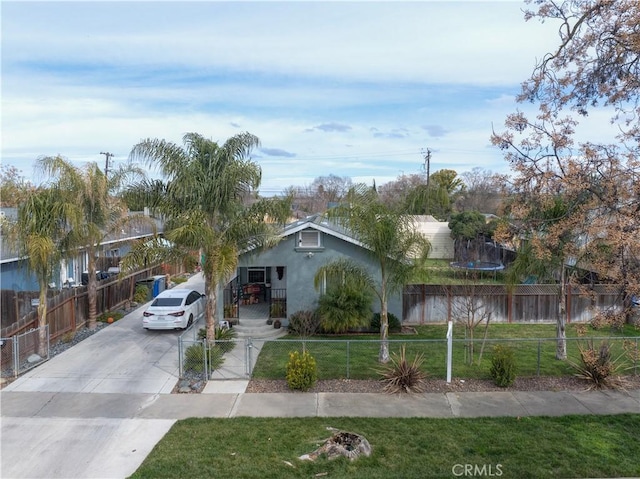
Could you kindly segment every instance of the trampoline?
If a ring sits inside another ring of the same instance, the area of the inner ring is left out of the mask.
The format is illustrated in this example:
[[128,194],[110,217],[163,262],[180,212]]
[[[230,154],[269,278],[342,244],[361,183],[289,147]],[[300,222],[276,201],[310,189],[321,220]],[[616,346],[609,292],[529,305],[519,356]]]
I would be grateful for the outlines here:
[[463,271],[466,278],[470,273],[475,274],[479,273],[480,277],[483,277],[484,273],[492,273],[495,279],[498,271],[502,271],[505,267],[502,263],[483,261],[455,261],[450,263],[450,265],[454,270]]
[[482,261],[458,261],[454,262],[450,262],[450,266],[454,268],[467,270],[468,271],[473,271],[492,272],[499,271],[504,269],[504,265],[502,263],[498,263]]

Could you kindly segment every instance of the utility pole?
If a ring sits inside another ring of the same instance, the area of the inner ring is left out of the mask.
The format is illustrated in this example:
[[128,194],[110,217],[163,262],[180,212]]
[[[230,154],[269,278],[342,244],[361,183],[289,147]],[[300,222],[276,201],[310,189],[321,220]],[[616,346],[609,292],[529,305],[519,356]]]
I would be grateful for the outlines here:
[[105,155],[105,177],[108,177],[109,164],[110,158],[114,156],[115,155],[109,152],[100,152],[101,155]]
[[429,214],[430,210],[430,167],[431,151],[427,147],[426,151],[422,149],[422,153],[424,157],[424,163],[423,167],[426,173],[427,182],[426,183],[427,198],[426,199],[426,214]]

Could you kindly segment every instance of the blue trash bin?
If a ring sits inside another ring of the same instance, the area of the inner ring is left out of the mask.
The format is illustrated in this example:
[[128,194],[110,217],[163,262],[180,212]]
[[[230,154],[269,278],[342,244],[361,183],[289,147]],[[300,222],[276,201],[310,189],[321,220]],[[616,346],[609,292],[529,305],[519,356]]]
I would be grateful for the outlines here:
[[157,275],[152,277],[153,282],[152,283],[152,297],[156,298],[160,293],[166,289],[166,277],[163,275]]

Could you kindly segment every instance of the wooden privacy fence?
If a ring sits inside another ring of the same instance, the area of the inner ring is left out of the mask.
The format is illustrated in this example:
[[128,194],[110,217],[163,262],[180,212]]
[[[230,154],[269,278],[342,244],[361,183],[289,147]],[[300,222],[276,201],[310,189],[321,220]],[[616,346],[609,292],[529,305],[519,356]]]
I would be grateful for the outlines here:
[[[80,286],[58,291],[48,299],[47,323],[49,327],[50,340],[53,341],[67,333],[74,332],[88,323],[88,295],[86,286]],[[136,282],[147,278],[152,275],[162,274],[163,270],[162,266],[154,266],[142,270],[120,279],[116,276],[98,282],[96,303],[97,315],[118,308],[133,298]],[[9,300],[12,304],[16,305],[13,309],[15,316],[11,317],[6,315],[7,311],[3,311],[3,326],[0,332],[1,337],[7,338],[31,329],[38,327],[37,309],[31,305],[31,300],[38,297],[38,292],[21,292],[11,291],[14,297]],[[2,292],[3,310],[6,299],[10,296],[6,290]],[[28,306],[28,313],[23,312]]]
[[[476,315],[491,313],[491,322],[543,322],[556,320],[559,302],[559,286],[554,284],[519,285],[508,291],[507,287],[502,285],[407,285],[403,292],[403,318],[405,322],[420,324],[442,322],[458,319],[463,312],[469,313],[473,311]],[[567,311],[567,322],[589,322],[598,311],[622,309],[621,287],[614,285],[595,285],[590,287],[580,286],[568,286],[566,299]]]

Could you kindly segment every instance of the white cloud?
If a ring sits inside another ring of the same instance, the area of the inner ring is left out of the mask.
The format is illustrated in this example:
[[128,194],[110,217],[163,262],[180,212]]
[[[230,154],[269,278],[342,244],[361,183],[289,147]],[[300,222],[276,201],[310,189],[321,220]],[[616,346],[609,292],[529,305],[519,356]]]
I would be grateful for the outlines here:
[[220,142],[241,131],[250,131],[262,140],[262,149],[254,152],[263,169],[263,190],[272,192],[293,184],[310,184],[315,177],[333,174],[383,183],[400,175],[420,171],[422,148],[434,149],[434,168],[453,167],[463,171],[479,165],[496,170],[506,167],[498,152],[488,148],[492,122],[502,123],[506,114],[516,109],[512,97],[538,58],[555,44],[554,26],[523,22],[519,2],[86,2],[4,2],[2,15],[3,87],[2,110],[2,160],[22,167],[25,172],[37,156],[59,153],[76,161],[104,161],[98,152],[107,150],[116,154],[115,161],[125,161],[132,146],[144,137],[163,138],[181,144],[182,134],[195,131]]

